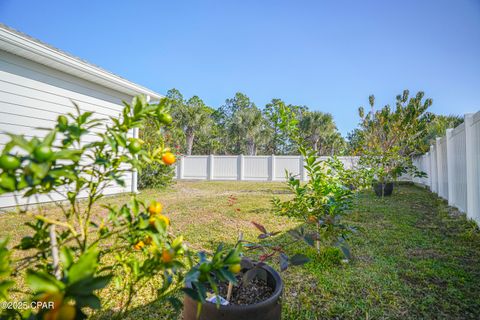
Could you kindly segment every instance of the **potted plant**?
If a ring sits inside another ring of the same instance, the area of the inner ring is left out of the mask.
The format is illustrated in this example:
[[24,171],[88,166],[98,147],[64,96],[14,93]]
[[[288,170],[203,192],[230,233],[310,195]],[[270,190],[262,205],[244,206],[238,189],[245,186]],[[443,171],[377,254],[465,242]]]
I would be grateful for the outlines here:
[[[245,241],[241,232],[234,248],[227,249],[221,243],[213,254],[208,255],[204,252],[198,253],[198,262],[194,264],[185,277],[186,281],[183,318],[187,320],[199,319],[204,320],[239,320],[243,319],[256,320],[281,320],[281,298],[283,291],[283,284],[280,274],[266,263],[276,257],[280,264],[280,270],[284,271],[290,265],[301,265],[309,261],[306,256],[299,254],[290,257],[285,253],[286,245],[282,246],[268,240],[280,232],[268,232],[265,227],[257,223],[251,222],[259,230],[258,241]],[[255,256],[254,260],[246,257],[246,252]],[[234,197],[229,197],[230,205],[236,201]]]
[[361,119],[360,128],[357,132],[360,147],[357,151],[361,157],[361,164],[368,170],[372,172],[373,187],[377,196],[390,196],[393,191],[393,183],[403,174],[407,173],[413,176],[425,176],[412,164],[412,156],[426,151],[420,149],[424,146],[420,142],[427,134],[427,124],[432,120],[432,114],[426,111],[432,104],[431,98],[423,101],[424,93],[419,91],[414,97],[409,98],[409,90],[404,90],[402,94],[396,96],[396,107],[393,111],[388,104],[378,111],[374,111],[375,98],[372,94],[369,98],[371,112],[365,113],[363,107],[359,107],[359,114]]
[[411,162],[410,157],[402,157],[395,146],[380,155],[371,154],[367,152],[365,154],[360,160],[360,166],[363,168],[368,168],[367,170],[370,174],[371,184],[376,195],[380,197],[391,196],[394,184],[401,175],[409,172],[413,172],[416,169]]
[[[118,207],[106,204],[101,208],[95,205],[103,198],[105,188],[114,184],[125,186],[125,173],[141,168],[142,163],[148,162],[169,165],[174,163],[175,157],[168,149],[160,146],[145,151],[142,141],[129,135],[134,128],[141,128],[146,119],[153,121],[159,126],[165,125],[164,120],[169,108],[168,99],[155,104],[149,104],[143,96],[134,98],[131,104],[126,103],[121,116],[107,119],[95,118],[91,112],[83,112],[76,106],[77,112],[59,116],[54,127],[41,138],[10,134],[10,140],[0,153],[0,194],[13,193],[15,198],[45,196],[50,197],[59,214],[54,214],[43,205],[30,206],[18,204],[17,209],[24,214],[31,214],[33,219],[27,223],[32,232],[13,248],[26,251],[21,258],[10,263],[4,240],[0,240],[0,276],[10,270],[17,276],[25,275],[25,281],[30,289],[23,298],[54,305],[50,308],[28,309],[9,309],[4,316],[8,318],[82,320],[102,307],[98,291],[111,282],[118,291],[118,298],[121,303],[116,316],[123,318],[128,311],[139,287],[143,286],[153,278],[162,280],[163,285],[158,291],[158,297],[169,296],[176,281],[181,283],[182,277],[184,246],[181,237],[175,237],[169,231],[169,218],[163,214],[160,202],[144,203],[133,195],[131,201]],[[0,298],[4,298],[13,282],[1,280],[0,285]],[[107,264],[105,257],[113,257]]]

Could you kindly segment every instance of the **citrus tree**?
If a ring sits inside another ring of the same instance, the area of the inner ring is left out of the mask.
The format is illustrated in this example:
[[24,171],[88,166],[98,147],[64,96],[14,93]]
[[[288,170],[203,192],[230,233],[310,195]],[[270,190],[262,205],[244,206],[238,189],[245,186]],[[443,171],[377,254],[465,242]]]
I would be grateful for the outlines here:
[[433,118],[432,114],[426,111],[432,104],[432,99],[424,99],[424,92],[419,92],[413,97],[409,97],[409,90],[404,90],[402,94],[396,96],[396,106],[393,111],[388,104],[379,110],[374,111],[375,97],[371,94],[369,101],[371,108],[371,112],[366,113],[363,107],[358,108],[361,121],[357,137],[360,141],[357,152],[362,156],[362,164],[373,172],[373,176],[382,184],[395,181],[404,173],[409,173],[414,176],[424,175],[417,170],[412,161],[412,156],[424,152],[422,142],[428,133],[428,125]]
[[[129,203],[116,207],[105,201],[103,206],[96,205],[104,196],[105,189],[113,185],[126,186],[126,179],[132,170],[141,170],[144,163],[174,164],[175,157],[168,148],[161,147],[145,149],[142,141],[131,136],[133,129],[141,128],[147,118],[152,120],[159,128],[170,118],[167,112],[169,101],[165,99],[156,104],[149,104],[143,96],[134,98],[131,104],[126,103],[120,116],[107,119],[95,118],[92,112],[81,112],[77,105],[76,112],[59,116],[53,129],[47,130],[45,136],[28,138],[22,135],[9,134],[10,140],[1,152],[0,161],[0,194],[13,193],[16,200],[22,197],[48,197],[56,205],[58,214],[40,205],[33,207],[18,203],[17,210],[33,216],[33,221],[27,223],[32,233],[22,239],[15,249],[25,251],[20,259],[13,261],[13,272],[24,275],[30,290],[27,294],[32,301],[52,302],[54,307],[35,310],[9,310],[8,317],[50,319],[83,319],[102,306],[97,291],[113,281],[121,300],[118,316],[122,317],[129,309],[136,291],[154,278],[160,278],[162,284],[157,293],[158,297],[168,296],[175,283],[181,283],[182,275],[184,247],[181,237],[174,237],[169,230],[170,221],[162,212],[162,205],[157,202],[145,204],[133,195]],[[0,298],[4,298],[13,283],[1,279],[9,270],[9,255],[4,242],[0,243]]]
[[308,245],[315,246],[319,252],[322,246],[338,246],[349,259],[350,252],[345,240],[354,229],[342,223],[341,219],[343,214],[351,207],[354,188],[350,188],[352,176],[339,160],[335,158],[325,161],[320,160],[315,149],[306,145],[299,132],[298,120],[290,109],[284,107],[281,111],[281,127],[298,146],[298,150],[305,162],[304,167],[309,178],[305,184],[297,177],[287,172],[287,185],[293,194],[293,198],[283,202],[276,197],[272,201],[277,214],[291,217],[306,223],[307,229],[292,230],[290,234],[295,238],[304,240]]

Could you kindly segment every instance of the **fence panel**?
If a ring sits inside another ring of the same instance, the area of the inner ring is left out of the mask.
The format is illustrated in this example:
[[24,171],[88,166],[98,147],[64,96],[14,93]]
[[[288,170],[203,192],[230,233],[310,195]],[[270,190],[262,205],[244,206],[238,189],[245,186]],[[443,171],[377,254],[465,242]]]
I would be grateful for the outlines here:
[[446,137],[441,138],[437,138],[437,161],[438,183],[438,195],[444,199],[448,200],[448,173],[447,166],[448,168],[447,155]]
[[438,180],[437,159],[437,154],[436,145],[432,145],[430,148],[430,155],[431,159],[430,164],[431,162],[430,170],[429,172],[431,176],[430,183],[431,181],[431,191],[435,193],[438,193]]
[[182,158],[183,165],[182,163],[183,171],[183,179],[208,179],[208,162],[209,156],[189,156],[187,157]]
[[237,180],[238,176],[239,158],[238,156],[213,156],[214,161],[213,170],[213,179],[218,180]]
[[467,162],[467,216],[480,224],[480,144],[480,111],[473,115],[467,115],[465,118],[465,125],[467,144],[466,142],[467,156],[466,160]]
[[466,153],[465,124],[462,124],[453,130],[451,134],[452,148],[451,158],[453,163],[451,167],[453,171],[451,175],[453,181],[450,184],[450,188],[452,195],[451,203],[462,211],[466,213],[467,205],[467,196]]
[[285,171],[286,169],[290,173],[296,176],[299,176],[301,172],[301,168],[303,168],[303,162],[301,161],[301,157],[297,156],[275,156],[275,166],[274,180],[284,180],[286,176]]
[[[304,181],[308,179],[304,167],[304,159],[300,156],[248,156],[240,155],[236,156],[220,155],[199,155],[197,156],[184,156],[180,158],[176,168],[176,179],[183,179],[218,180],[237,180],[260,181],[284,181],[286,176],[285,170]],[[355,167],[359,159],[358,157],[339,157],[339,160],[344,164],[346,168],[351,168]],[[319,157],[320,160],[325,160],[330,157]]]
[[266,181],[270,179],[270,166],[271,166],[270,162],[271,156],[244,156],[244,180],[257,180]]
[[435,143],[430,148],[430,152],[423,156],[413,159],[416,167],[428,174],[428,178],[424,179],[413,178],[412,181],[425,185],[430,186],[431,191],[436,193],[441,197],[447,199],[450,205],[457,207],[461,211],[466,212],[467,217],[475,221],[480,225],[480,112],[476,112],[478,113],[465,115],[465,122],[453,129],[447,129],[446,137],[437,138]]

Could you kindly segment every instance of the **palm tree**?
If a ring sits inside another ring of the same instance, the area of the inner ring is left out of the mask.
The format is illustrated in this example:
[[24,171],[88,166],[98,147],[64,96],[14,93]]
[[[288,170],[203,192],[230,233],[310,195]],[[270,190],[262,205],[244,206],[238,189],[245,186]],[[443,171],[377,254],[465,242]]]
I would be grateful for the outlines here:
[[331,136],[333,136],[337,133],[337,129],[331,114],[318,111],[307,111],[302,114],[299,124],[301,134],[305,140],[309,142],[312,148],[320,154],[324,153],[328,148],[329,146],[325,145]]
[[212,109],[206,106],[202,99],[197,96],[193,96],[187,101],[181,100],[177,100],[174,107],[173,112],[175,119],[176,126],[184,131],[185,135],[186,151],[186,155],[191,155],[195,138],[197,134],[207,132],[211,126],[212,122],[211,116],[212,112]]
[[245,144],[247,155],[256,155],[257,153],[259,143],[265,139],[268,135],[266,133],[265,120],[261,111],[254,105],[252,106],[238,109],[233,114],[230,125],[230,134],[242,138]]

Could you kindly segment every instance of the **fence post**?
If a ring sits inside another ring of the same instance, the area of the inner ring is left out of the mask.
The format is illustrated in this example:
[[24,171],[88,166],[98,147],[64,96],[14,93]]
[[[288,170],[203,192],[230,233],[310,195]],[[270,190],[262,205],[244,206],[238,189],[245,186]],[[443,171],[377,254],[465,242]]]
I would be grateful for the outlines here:
[[239,154],[241,155],[238,155],[237,164],[237,180],[244,180],[244,158],[243,154]]
[[431,177],[431,191],[437,193],[438,193],[438,185],[436,161],[436,150],[435,150],[433,145],[430,146],[431,154],[431,171],[430,169]]
[[306,181],[305,175],[304,164],[304,159],[303,155],[300,155],[299,158],[299,174],[300,172],[299,179],[301,181]]
[[208,162],[207,179],[209,180],[213,180],[214,166],[214,155],[210,154],[208,157]]
[[477,223],[480,223],[479,209],[477,197],[480,191],[478,182],[475,178],[476,174],[476,168],[475,170],[476,163],[475,156],[476,146],[480,141],[476,141],[474,133],[472,129],[473,121],[473,114],[465,114],[464,122],[465,122],[466,164],[466,172],[467,194],[467,217],[476,220]]
[[442,154],[440,146],[441,137],[437,137],[436,140],[436,159],[437,179],[437,194],[441,197],[443,189],[443,176],[441,168],[441,162],[445,160],[443,159],[442,158]]
[[178,174],[177,178],[180,180],[184,178],[184,162],[185,156],[181,156],[180,158],[179,156],[178,167]]
[[426,170],[427,176],[425,185],[431,186],[431,157],[430,152],[427,152],[426,155]]
[[270,166],[269,179],[270,181],[274,181],[275,179],[275,156],[273,153],[270,158]]
[[446,130],[446,137],[447,159],[447,163],[448,191],[447,189],[448,194],[447,199],[448,197],[448,204],[451,206],[455,205],[456,201],[454,193],[455,180],[454,171],[454,145],[452,137],[453,131],[452,127]]

